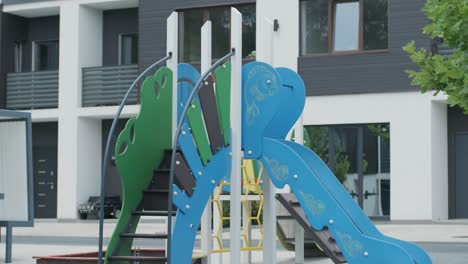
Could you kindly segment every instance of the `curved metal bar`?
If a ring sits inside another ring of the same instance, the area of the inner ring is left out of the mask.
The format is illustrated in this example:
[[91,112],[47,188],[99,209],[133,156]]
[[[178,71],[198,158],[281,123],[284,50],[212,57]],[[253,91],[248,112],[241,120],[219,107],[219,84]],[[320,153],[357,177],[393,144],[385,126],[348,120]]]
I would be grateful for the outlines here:
[[167,56],[156,62],[151,65],[142,72],[134,81],[127,91],[121,103],[113,120],[108,136],[105,149],[102,169],[101,182],[100,200],[99,217],[99,238],[98,259],[98,263],[102,264],[102,260],[103,254],[102,250],[103,244],[103,235],[104,213],[104,205],[106,182],[106,177],[109,160],[109,152],[112,139],[118,120],[125,105],[131,93],[140,81],[152,70],[168,60],[172,57],[172,52],[169,52]]
[[184,123],[184,120],[190,106],[195,96],[202,87],[201,83],[202,84],[211,73],[219,67],[227,60],[235,54],[235,49],[232,49],[231,52],[226,55],[214,63],[201,77],[195,85],[185,105],[183,110],[175,133],[171,158],[169,185],[168,213],[167,238],[167,263],[171,264],[172,232],[173,191],[175,161],[175,159],[180,132]]

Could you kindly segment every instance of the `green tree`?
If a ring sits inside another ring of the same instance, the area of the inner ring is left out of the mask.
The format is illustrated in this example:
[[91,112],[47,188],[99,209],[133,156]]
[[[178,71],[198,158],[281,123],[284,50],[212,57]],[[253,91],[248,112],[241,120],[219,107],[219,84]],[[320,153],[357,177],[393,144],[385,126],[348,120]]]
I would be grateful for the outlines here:
[[465,55],[468,54],[468,0],[427,0],[422,10],[430,20],[430,24],[423,29],[423,33],[434,39],[441,39],[445,45],[455,50],[453,54],[449,56],[444,56],[426,51],[424,48],[417,49],[414,40],[402,48],[410,55],[411,59],[419,66],[419,70],[406,70],[412,80],[412,85],[421,86],[421,92],[434,91],[435,95],[442,91],[448,95],[448,103],[452,106],[456,105],[462,108],[468,114],[468,57]]

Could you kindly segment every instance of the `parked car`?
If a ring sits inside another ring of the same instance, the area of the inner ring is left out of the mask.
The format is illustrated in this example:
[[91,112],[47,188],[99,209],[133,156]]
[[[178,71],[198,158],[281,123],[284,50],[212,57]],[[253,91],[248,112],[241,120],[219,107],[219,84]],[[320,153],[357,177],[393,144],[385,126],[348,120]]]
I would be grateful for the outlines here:
[[[80,219],[87,219],[91,215],[98,218],[100,209],[100,196],[91,196],[86,203],[81,204],[78,209]],[[105,197],[104,204],[104,217],[111,218],[119,218],[121,212],[122,202],[119,196],[109,196]]]

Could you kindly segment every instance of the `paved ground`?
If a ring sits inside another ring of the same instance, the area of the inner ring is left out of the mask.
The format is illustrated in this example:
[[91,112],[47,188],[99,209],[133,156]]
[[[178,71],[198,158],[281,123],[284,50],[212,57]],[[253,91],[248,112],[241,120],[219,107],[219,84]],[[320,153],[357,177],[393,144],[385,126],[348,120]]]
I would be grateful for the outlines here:
[[[34,228],[18,228],[14,230],[14,240],[15,244],[13,249],[14,263],[24,264],[29,263],[35,263],[32,256],[39,256],[83,252],[96,251],[98,226],[97,221],[88,221],[69,223],[58,223],[54,221],[37,221]],[[427,250],[431,256],[435,264],[468,264],[468,221],[451,222],[440,223],[377,223],[378,227],[384,234],[417,243]],[[143,221],[138,231],[142,233],[163,232],[165,227],[163,220],[155,221]],[[277,257],[279,263],[294,263],[294,253],[285,251],[278,245]],[[164,244],[151,241],[137,240],[136,244],[140,247],[163,247]],[[106,221],[104,232],[107,241],[115,225],[115,221]],[[307,259],[305,263],[328,264],[333,263],[327,259]],[[262,263],[262,252],[254,252],[252,256],[253,263]],[[4,260],[3,237],[0,252],[0,262]],[[223,258],[228,260],[228,255],[224,254]],[[224,237],[228,239],[228,234]]]

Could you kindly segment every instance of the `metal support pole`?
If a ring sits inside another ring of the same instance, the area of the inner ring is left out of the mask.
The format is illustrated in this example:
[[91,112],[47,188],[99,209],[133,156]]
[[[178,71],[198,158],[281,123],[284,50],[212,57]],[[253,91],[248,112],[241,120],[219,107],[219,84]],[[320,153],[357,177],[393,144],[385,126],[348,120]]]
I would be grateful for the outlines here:
[[231,140],[232,154],[231,175],[230,182],[231,186],[230,219],[230,229],[231,233],[230,240],[230,263],[241,263],[241,176],[241,164],[242,154],[241,150],[242,134],[242,122],[241,124],[242,111],[241,103],[242,89],[242,14],[236,9],[231,7],[231,48],[235,50],[235,54],[231,60],[232,65],[231,76]]
[[328,165],[330,169],[330,170],[334,171],[335,165],[335,135],[334,137],[335,132],[335,128],[333,127],[329,127],[328,130],[328,157],[329,155]]
[[363,209],[364,198],[363,181],[363,128],[364,127],[360,126],[357,129],[358,134],[357,137],[357,163],[358,183],[358,202],[359,206]]
[[[222,200],[218,200],[219,205],[219,209],[218,210],[217,205],[213,205],[214,208],[213,213],[213,229],[216,230],[215,232],[219,230],[218,238],[219,238],[221,242],[220,249],[222,248],[223,238],[223,223],[222,219],[223,205]],[[223,262],[223,255],[222,253],[219,253],[212,255],[212,263],[218,264],[222,264]],[[217,195],[218,193],[222,191],[220,186],[217,186],[214,191],[212,195]],[[216,244],[218,241],[214,237],[211,243]],[[210,203],[211,205],[211,200]]]
[[[212,213],[211,206],[211,201],[209,201],[206,206],[201,220],[201,250],[205,253],[206,257],[203,262],[205,264],[211,264],[211,251],[212,247],[211,242],[211,217]],[[207,72],[211,66],[212,54],[212,38],[211,21],[207,21],[202,27],[201,32],[201,72]]]
[[12,231],[13,233],[11,224],[7,224],[6,229],[6,248],[5,259],[5,263],[12,263]]
[[[243,232],[245,232],[247,241],[244,241],[244,238],[242,244],[245,248],[250,247],[253,245],[250,245],[246,242],[251,242],[252,237],[251,236],[251,223],[249,224],[250,219],[248,218],[251,214],[252,202],[246,199],[245,203],[244,210],[242,210],[242,214]],[[252,263],[252,251],[248,250],[242,252],[242,263],[244,263],[248,264]],[[247,196],[244,197],[248,197],[248,194]]]
[[304,230],[300,224],[296,221],[294,221],[295,242],[295,264],[303,264],[304,262]]

